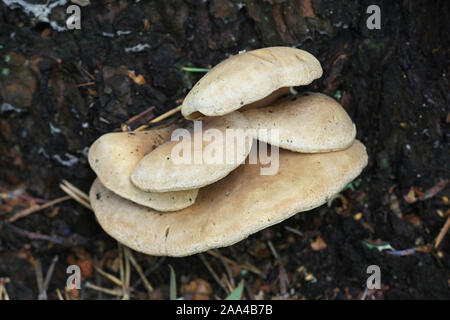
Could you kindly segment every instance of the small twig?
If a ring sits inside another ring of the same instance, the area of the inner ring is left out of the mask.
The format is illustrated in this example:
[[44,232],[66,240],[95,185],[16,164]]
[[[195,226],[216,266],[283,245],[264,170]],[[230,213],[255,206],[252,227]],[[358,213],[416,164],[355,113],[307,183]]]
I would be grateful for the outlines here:
[[[93,280],[95,285],[100,286],[102,285],[102,279],[101,272],[103,272],[108,275],[109,275],[98,267],[99,263],[98,259],[95,255],[93,259],[94,261],[94,269],[97,271],[94,276],[94,280]],[[97,294],[97,299],[99,300],[103,300],[103,293],[98,291]],[[100,272],[97,270],[101,270]],[[114,275],[113,277],[115,278]]]
[[368,294],[369,290],[367,287],[366,288],[361,298],[359,299],[361,300],[365,300]]
[[56,204],[70,199],[72,197],[68,196],[64,196],[51,201],[44,204],[32,206],[32,207],[22,210],[16,213],[11,217],[10,217],[8,221],[12,223],[19,219],[27,216],[35,212],[37,212],[43,210]]
[[89,72],[81,66],[79,66],[79,70],[80,70],[86,74],[91,80],[95,80],[95,77]]
[[123,294],[122,290],[118,288],[114,289],[102,288],[104,287],[97,286],[87,281],[85,285],[86,288],[92,289],[110,295],[118,296],[122,296]]
[[213,269],[202,253],[199,253],[199,256],[202,261],[210,273],[213,277],[216,282],[222,287],[227,294],[228,294],[232,291],[229,291],[229,288],[222,282],[217,274]]
[[71,194],[75,195],[71,197],[75,198],[78,198],[84,200],[84,205],[86,205],[87,204],[90,208],[90,205],[89,200],[90,202],[89,195],[88,195],[66,180],[63,180],[63,183],[59,185],[62,186],[66,188],[66,190],[69,190]]
[[[236,265],[253,273],[259,276],[262,276],[262,272],[259,269],[252,265],[248,263],[243,263],[241,264],[227,257],[223,256],[223,259],[229,263],[229,264]],[[207,251],[208,254],[214,257],[218,258],[218,256],[216,252],[209,250],[211,251]]]
[[10,300],[9,296],[4,285],[2,284],[0,284],[0,300]]
[[142,280],[142,281],[148,292],[149,296],[154,290],[150,283],[144,274],[141,267],[140,266],[133,255],[131,250],[128,248],[126,248],[126,253],[131,263],[138,273]]
[[270,250],[274,257],[278,260],[279,258],[278,254],[275,249],[275,248],[270,240],[268,240],[268,245]]
[[87,201],[88,203],[90,200],[90,199],[88,195],[79,189],[68,181],[64,179],[61,181],[68,187],[76,194]]
[[[157,117],[150,121],[150,123],[155,123],[163,120],[167,118],[180,111],[182,106],[181,105],[177,107],[173,109],[172,109],[165,113]],[[147,127],[148,129],[148,125],[143,125],[134,130],[135,131],[141,131],[146,129]]]
[[64,300],[63,296],[62,295],[60,290],[59,289],[58,287],[56,290],[56,293],[59,300]]
[[228,276],[232,290],[235,288],[235,283],[233,275],[230,267],[229,266],[229,265],[222,255],[219,250],[215,249],[213,250],[217,253],[218,257],[222,263],[223,264]]
[[140,126],[133,131],[137,132],[142,131],[148,128],[150,126],[146,125],[142,125]]
[[173,109],[172,109],[165,113],[157,117],[150,121],[150,123],[155,123],[163,120],[167,118],[180,111],[181,111],[182,105],[181,105],[177,107]]
[[18,198],[30,201],[33,201],[37,203],[44,203],[48,202],[48,200],[37,198],[36,198],[21,194],[14,194],[14,192],[9,191],[6,189],[0,186],[0,190],[2,193],[2,198],[3,196],[15,199]]
[[76,87],[83,87],[88,86],[95,85],[95,82],[93,81],[89,82],[80,84],[77,84]]
[[[154,271],[160,267],[166,259],[166,258],[167,257],[163,256],[154,264],[150,267],[144,272],[144,276],[147,277]],[[140,285],[142,281],[142,278],[140,278],[136,280],[132,286],[131,289],[133,289]]]
[[153,111],[155,110],[155,106],[151,106],[139,114],[132,117],[125,122],[126,125],[129,126],[131,125],[138,120],[141,119],[145,122],[149,121],[154,118]]
[[278,263],[280,290],[281,293],[284,297],[287,293],[287,286],[289,285],[287,275],[287,273],[284,267],[284,265],[275,248],[270,240],[268,240],[268,245],[271,251]]
[[10,282],[10,279],[8,278],[0,278],[0,300],[10,300],[9,296],[6,289],[5,284]]
[[129,300],[130,296],[130,288],[131,274],[131,270],[130,261],[128,256],[126,253],[126,247],[124,246],[122,246],[123,254],[124,252],[125,268],[125,285],[126,295],[122,298],[125,300]]
[[294,228],[287,226],[285,226],[285,229],[288,231],[300,236],[303,236],[303,233],[300,231]]
[[234,287],[233,287],[225,274],[222,274],[222,280],[225,285],[228,289],[229,292],[231,293],[233,291]]
[[89,202],[84,199],[77,194],[79,192],[76,192],[66,185],[61,184],[59,185],[62,190],[75,200],[84,206],[92,211],[92,208]]
[[118,242],[119,257],[120,263],[120,277],[122,284],[122,299],[124,300],[128,300],[129,298],[130,275],[130,266],[129,261],[126,256],[124,252],[124,246],[120,243]]
[[24,230],[13,225],[7,222],[2,222],[0,225],[6,226],[12,230],[13,231],[32,240],[43,240],[58,244],[62,244],[65,240],[62,238],[54,238],[50,236],[45,235]]
[[279,278],[280,284],[280,291],[283,296],[285,296],[287,293],[287,287],[289,286],[289,282],[286,270],[283,263],[282,263],[281,259],[278,259]]
[[52,276],[54,271],[55,266],[58,260],[58,256],[55,256],[53,259],[51,264],[48,270],[44,281],[42,290],[40,294],[39,295],[39,300],[45,300],[47,299],[47,290]]
[[39,300],[47,300],[47,298],[46,294],[43,289],[44,289],[44,282],[43,278],[42,265],[39,259],[36,259],[35,264],[35,272],[38,289],[39,294],[38,297]]
[[124,263],[123,258],[124,260],[123,254],[122,247],[120,243],[118,241],[117,245],[118,244],[119,262],[119,269],[120,279],[122,284],[121,289],[122,287],[122,296],[124,297],[126,293],[125,286],[124,266]]
[[119,279],[113,275],[110,274],[104,271],[98,267],[96,265],[95,269],[98,273],[114,283],[115,284],[122,287],[123,285],[123,284],[120,279]]
[[438,235],[435,242],[434,248],[437,249],[441,243],[444,238],[450,227],[450,216],[449,216],[446,221],[446,222],[441,230]]

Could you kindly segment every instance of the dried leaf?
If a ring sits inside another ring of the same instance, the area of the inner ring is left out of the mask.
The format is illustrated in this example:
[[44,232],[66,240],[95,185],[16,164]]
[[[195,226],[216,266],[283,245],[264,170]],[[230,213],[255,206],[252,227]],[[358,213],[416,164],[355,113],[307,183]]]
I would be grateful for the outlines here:
[[410,204],[415,203],[417,201],[417,197],[415,195],[415,188],[413,187],[411,187],[407,195],[404,196],[405,201]]
[[391,185],[393,186],[390,186],[388,190],[388,194],[392,194],[392,193],[396,187],[396,185]]
[[311,243],[311,247],[313,251],[319,251],[327,248],[327,244],[325,242],[322,238],[321,236],[318,236],[315,241]]
[[355,213],[354,218],[357,222],[358,221],[363,217],[363,214],[360,212],[356,214]]
[[60,207],[59,209],[59,207],[54,207],[56,208],[53,208],[51,212],[48,215],[48,217],[52,218],[56,216],[59,212]]
[[74,253],[69,254],[67,258],[67,262],[72,265],[78,265],[80,268],[81,273],[83,277],[83,278],[88,279],[92,278],[93,274],[94,266],[94,262],[91,257],[92,256],[81,247],[76,247],[78,248],[74,248]]
[[128,75],[136,84],[140,86],[145,84],[146,82],[143,76],[141,75],[136,76],[134,71],[130,71]]
[[425,191],[423,195],[419,195],[419,200],[421,200],[423,201],[433,197],[438,193],[445,188],[448,183],[448,180],[444,180],[442,181],[426,191]]
[[361,223],[364,228],[368,230],[372,233],[376,233],[375,232],[373,225],[373,224],[370,223],[365,221],[362,221]]
[[409,223],[415,227],[420,227],[422,225],[422,221],[421,220],[417,215],[413,214],[409,214],[404,217],[404,220]]
[[186,285],[183,286],[181,290],[183,294],[183,295],[186,299],[201,300],[209,300],[212,293],[212,288],[208,281],[198,278],[191,281]]
[[401,219],[403,215],[401,210],[400,207],[400,203],[396,195],[394,194],[392,194],[390,198],[390,208],[394,213],[397,217]]

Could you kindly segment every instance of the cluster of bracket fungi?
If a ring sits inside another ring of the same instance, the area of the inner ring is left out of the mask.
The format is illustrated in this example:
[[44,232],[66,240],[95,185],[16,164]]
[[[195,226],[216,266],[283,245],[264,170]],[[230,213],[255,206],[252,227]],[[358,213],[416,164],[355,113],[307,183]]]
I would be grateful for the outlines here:
[[[185,98],[181,110],[185,119],[201,121],[201,131],[189,127],[190,138],[170,139],[179,126],[173,124],[144,131],[108,133],[96,140],[89,150],[89,162],[97,177],[91,188],[90,199],[98,221],[105,231],[120,242],[134,249],[151,255],[184,256],[233,244],[260,230],[284,220],[299,212],[308,211],[323,204],[359,175],[367,164],[368,158],[364,145],[356,139],[356,127],[342,106],[333,99],[323,94],[309,92],[292,94],[290,88],[307,85],[322,75],[322,68],[318,60],[308,52],[291,47],[268,47],[231,56],[214,67],[198,81]],[[262,174],[261,169],[268,166],[257,156],[255,161],[248,161],[252,153],[262,144],[277,148],[276,171],[271,174]],[[205,154],[213,141],[219,152],[219,160],[224,160],[225,154],[235,152],[232,161],[192,161],[196,153]],[[174,155],[179,155],[179,150],[189,161],[175,161]],[[228,139],[227,130],[237,132],[233,139]],[[208,132],[214,132],[215,139],[204,139]],[[240,149],[235,145],[239,139],[244,142]],[[196,146],[195,141],[204,142]]]

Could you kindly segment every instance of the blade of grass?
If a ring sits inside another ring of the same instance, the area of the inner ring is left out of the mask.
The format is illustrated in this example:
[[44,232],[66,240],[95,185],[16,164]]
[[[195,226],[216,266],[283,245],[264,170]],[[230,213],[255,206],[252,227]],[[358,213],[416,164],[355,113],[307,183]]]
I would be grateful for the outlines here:
[[244,281],[242,280],[239,284],[225,299],[226,300],[241,300],[244,286]]
[[177,298],[176,280],[176,277],[175,272],[172,266],[169,263],[170,273],[170,300],[176,300]]
[[210,71],[210,69],[206,68],[190,67],[183,66],[182,69],[183,71],[192,72],[201,72],[205,73]]
[[366,247],[370,249],[374,249],[374,248],[381,252],[382,251],[386,250],[390,250],[395,251],[395,249],[389,244],[379,244],[381,245],[374,244],[368,243],[370,242],[363,241],[363,243]]

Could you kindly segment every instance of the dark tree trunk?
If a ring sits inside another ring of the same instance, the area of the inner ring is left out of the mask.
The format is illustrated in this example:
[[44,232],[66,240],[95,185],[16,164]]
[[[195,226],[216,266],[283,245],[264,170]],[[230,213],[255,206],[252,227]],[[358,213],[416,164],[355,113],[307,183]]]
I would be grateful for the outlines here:
[[[260,47],[279,45],[295,46],[313,53],[321,62],[325,75],[305,89],[324,92],[340,101],[357,125],[359,139],[368,147],[369,165],[359,180],[358,192],[365,199],[361,209],[375,229],[373,234],[366,231],[330,231],[327,240],[333,248],[339,247],[339,242],[354,239],[346,246],[357,246],[363,238],[380,238],[403,248],[413,247],[419,237],[426,243],[433,241],[444,221],[435,211],[444,209],[439,199],[409,204],[401,198],[413,187],[428,189],[449,176],[448,138],[450,89],[449,82],[449,1],[413,1],[249,0],[229,1],[172,0],[168,1],[98,1],[81,9],[81,30],[57,32],[48,23],[29,18],[22,9],[11,9],[0,2],[0,129],[0,186],[10,190],[20,184],[36,197],[52,199],[62,194],[57,185],[64,178],[87,191],[94,176],[86,161],[87,147],[103,133],[118,129],[126,120],[152,106],[156,115],[173,108],[202,74],[182,72],[181,66],[211,67],[231,54]],[[448,297],[449,258],[439,264],[421,257],[408,263],[424,263],[426,271],[407,275],[391,296]],[[33,230],[38,223],[43,233],[65,233],[57,228],[66,228],[91,240],[101,234],[90,214],[74,204],[65,210],[79,213],[59,218],[61,226],[50,225],[45,218],[30,217],[29,223],[22,226]],[[414,229],[392,212],[392,195],[396,195],[403,213],[418,215],[425,225],[420,229]],[[365,10],[374,3],[381,8],[381,29],[369,30],[366,23],[370,15]],[[340,267],[360,263],[360,269],[378,259],[359,248],[357,262],[347,261]],[[0,231],[0,242],[9,250],[20,247],[21,243]],[[325,264],[323,275],[351,276],[349,271],[335,270],[336,266]],[[60,25],[64,24],[65,8],[55,8],[49,18]],[[128,76],[129,69],[144,77],[146,84],[139,86]],[[396,272],[399,261],[377,260],[388,265],[390,276]],[[145,46],[141,52],[129,51],[140,44]],[[411,266],[401,269],[405,274],[416,267]],[[328,255],[330,264],[340,257]],[[424,283],[431,273],[437,279]],[[350,252],[335,249],[344,256]],[[345,229],[345,222],[335,227]],[[412,293],[405,288],[412,285]]]

